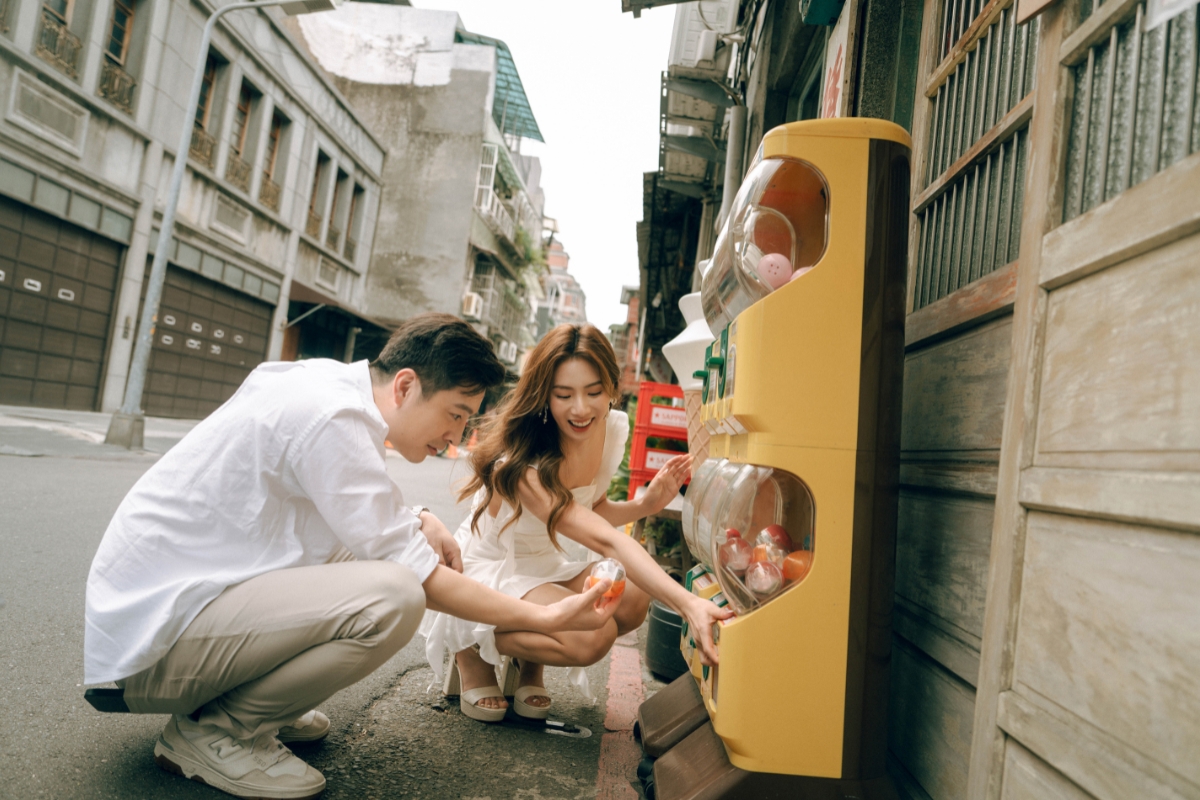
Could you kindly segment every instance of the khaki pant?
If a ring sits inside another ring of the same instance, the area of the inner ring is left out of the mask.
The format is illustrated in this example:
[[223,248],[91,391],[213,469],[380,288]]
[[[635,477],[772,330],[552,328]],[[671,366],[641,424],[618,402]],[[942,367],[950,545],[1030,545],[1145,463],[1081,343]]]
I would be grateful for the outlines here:
[[126,703],[134,713],[199,713],[199,722],[216,726],[241,740],[284,726],[337,692],[367,676],[397,653],[413,636],[424,614],[425,596],[414,572],[392,561],[349,561],[270,572],[227,589],[200,612],[168,653],[152,667],[121,682]]

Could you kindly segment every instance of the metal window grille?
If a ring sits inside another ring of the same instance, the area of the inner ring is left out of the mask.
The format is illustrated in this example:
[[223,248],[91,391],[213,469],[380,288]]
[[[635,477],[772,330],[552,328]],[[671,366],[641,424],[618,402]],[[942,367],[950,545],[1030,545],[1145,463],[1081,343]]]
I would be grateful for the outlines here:
[[1145,3],[1138,5],[1133,15],[1112,26],[1108,36],[1089,48],[1077,63],[1063,64],[1071,69],[1074,94],[1068,138],[1062,220],[1068,221],[1106,201],[1200,149],[1200,100],[1197,96],[1198,13],[1195,7],[1150,31],[1145,30]]
[[1032,90],[1036,63],[1037,19],[1017,26],[1015,6],[1001,11],[998,18],[979,39],[978,46],[971,51],[938,89],[931,105],[927,184],[951,166]]
[[915,209],[919,224],[919,244],[915,263],[914,310],[922,308],[1018,258],[1025,168],[1028,160],[1030,103],[1025,100],[1033,90],[1038,32],[1038,19],[1017,26],[1015,4],[996,12],[991,4],[946,2],[946,14],[963,14],[961,29],[966,32],[974,18],[964,15],[992,9],[995,21],[972,36],[973,47],[936,90],[930,104],[930,131],[927,141],[926,191],[919,197]]

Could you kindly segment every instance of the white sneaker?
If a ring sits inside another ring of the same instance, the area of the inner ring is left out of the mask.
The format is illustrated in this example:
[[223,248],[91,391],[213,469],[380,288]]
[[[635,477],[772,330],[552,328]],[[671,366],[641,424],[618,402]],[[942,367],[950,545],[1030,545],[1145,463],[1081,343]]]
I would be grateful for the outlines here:
[[265,800],[305,800],[316,797],[324,790],[326,782],[321,773],[295,756],[273,735],[265,734],[253,739],[237,740],[216,726],[199,724],[184,715],[176,715],[167,723],[154,748],[156,762],[165,770],[197,781],[242,798],[261,798]]
[[309,743],[319,741],[328,735],[330,728],[330,719],[321,712],[314,709],[281,728],[277,736],[280,742],[287,743]]

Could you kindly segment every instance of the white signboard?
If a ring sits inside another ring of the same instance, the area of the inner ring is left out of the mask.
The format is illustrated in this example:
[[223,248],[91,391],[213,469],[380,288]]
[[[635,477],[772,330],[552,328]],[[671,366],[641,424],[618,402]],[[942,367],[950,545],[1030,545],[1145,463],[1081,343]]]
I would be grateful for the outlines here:
[[682,454],[668,451],[648,450],[646,456],[645,468],[648,470],[661,470],[671,458]]
[[650,423],[652,425],[677,428],[686,430],[687,426],[686,409],[682,408],[672,408],[656,406],[652,408]]
[[1197,4],[1197,0],[1147,0],[1145,28],[1151,30],[1179,15]]

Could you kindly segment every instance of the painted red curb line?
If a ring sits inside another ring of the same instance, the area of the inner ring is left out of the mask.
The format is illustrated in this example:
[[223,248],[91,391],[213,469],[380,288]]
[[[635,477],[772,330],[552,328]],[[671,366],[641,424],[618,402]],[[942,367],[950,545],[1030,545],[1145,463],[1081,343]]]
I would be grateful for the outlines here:
[[644,696],[642,683],[640,655],[637,648],[617,645],[611,650],[609,676],[607,687],[608,695],[604,725],[607,731],[602,737],[596,786],[596,800],[636,800],[638,794],[630,784],[628,776],[632,774],[641,758],[640,748],[633,740],[632,729]]

